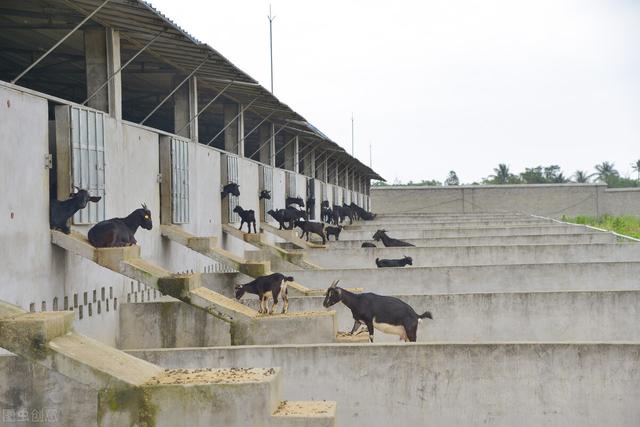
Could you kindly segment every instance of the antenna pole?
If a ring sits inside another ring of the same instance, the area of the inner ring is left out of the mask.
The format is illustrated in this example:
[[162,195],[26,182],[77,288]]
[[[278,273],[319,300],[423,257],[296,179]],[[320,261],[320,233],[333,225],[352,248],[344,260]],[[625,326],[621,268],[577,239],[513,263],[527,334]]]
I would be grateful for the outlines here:
[[272,23],[276,16],[272,16],[271,9],[271,5],[270,3],[269,10],[269,15],[268,17],[269,21],[269,25],[270,47],[270,56],[271,78],[271,92],[273,95],[273,53],[272,32]]
[[354,119],[353,114],[352,112],[351,121],[351,127],[352,133],[351,131],[352,141],[352,157],[354,157]]

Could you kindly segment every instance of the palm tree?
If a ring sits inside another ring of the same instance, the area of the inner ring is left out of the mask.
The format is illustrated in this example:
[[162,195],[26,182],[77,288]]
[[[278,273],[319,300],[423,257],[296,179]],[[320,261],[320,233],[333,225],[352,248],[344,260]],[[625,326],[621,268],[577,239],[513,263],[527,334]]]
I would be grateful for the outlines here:
[[612,178],[610,177],[615,177],[619,176],[619,172],[614,168],[614,163],[609,162],[605,161],[600,164],[594,166],[597,172],[596,174],[599,180],[606,183]]
[[507,183],[508,182],[511,175],[509,169],[509,167],[505,164],[500,164],[499,163],[498,168],[494,168],[494,171],[495,175],[494,175],[489,176],[494,179],[496,183],[503,184]]
[[574,173],[573,178],[574,178],[576,183],[589,183],[589,181],[592,176],[591,174],[587,174],[587,171],[578,170]]
[[638,181],[640,181],[640,158],[639,160],[632,164],[632,169],[636,171],[638,175]]

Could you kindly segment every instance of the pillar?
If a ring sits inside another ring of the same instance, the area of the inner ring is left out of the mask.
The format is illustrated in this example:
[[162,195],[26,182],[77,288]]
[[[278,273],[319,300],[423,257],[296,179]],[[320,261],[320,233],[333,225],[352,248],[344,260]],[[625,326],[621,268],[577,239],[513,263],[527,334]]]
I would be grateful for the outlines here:
[[[174,94],[174,132],[179,135],[190,139],[196,141],[198,140],[198,119],[194,118],[189,124],[190,119],[197,115],[198,111],[197,92],[197,81],[194,75],[189,81],[181,86]],[[174,84],[177,85],[185,78],[177,75],[174,79]]]
[[291,171],[297,172],[296,146],[295,146],[296,140],[289,142],[290,140],[287,135],[284,142],[289,144],[284,147],[284,168]]
[[293,144],[294,148],[294,172],[299,173],[300,171],[300,152],[299,137],[297,134],[294,138]]
[[122,93],[121,74],[114,73],[121,68],[120,55],[120,38],[119,31],[109,28],[89,28],[84,31],[85,63],[87,94],[89,96],[107,81],[109,75],[114,75],[110,82],[88,101],[87,106],[109,113],[112,118],[122,119]]
[[238,154],[241,158],[245,156],[245,124],[243,107],[244,106],[240,105],[240,114],[238,118]]
[[[223,126],[226,127],[224,134],[224,150],[238,155],[238,132],[237,117],[239,109],[238,104],[230,103],[225,103],[223,106]],[[235,123],[230,124],[233,120]]]
[[262,123],[258,131],[259,135],[259,161],[266,165],[271,165],[271,135],[272,137],[271,129],[272,131],[271,124],[267,123]]

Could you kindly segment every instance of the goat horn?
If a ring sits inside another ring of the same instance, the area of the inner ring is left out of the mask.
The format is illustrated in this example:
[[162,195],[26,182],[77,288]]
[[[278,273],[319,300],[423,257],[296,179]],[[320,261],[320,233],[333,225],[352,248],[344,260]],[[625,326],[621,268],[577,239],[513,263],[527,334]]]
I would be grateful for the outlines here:
[[339,282],[339,280],[335,280],[337,281],[334,281],[330,287],[331,288],[335,288]]
[[72,185],[72,186],[74,190],[74,192],[78,192],[80,189],[80,188],[74,185]]
[[147,207],[146,203],[141,203],[141,204],[143,208],[143,209],[147,209]]

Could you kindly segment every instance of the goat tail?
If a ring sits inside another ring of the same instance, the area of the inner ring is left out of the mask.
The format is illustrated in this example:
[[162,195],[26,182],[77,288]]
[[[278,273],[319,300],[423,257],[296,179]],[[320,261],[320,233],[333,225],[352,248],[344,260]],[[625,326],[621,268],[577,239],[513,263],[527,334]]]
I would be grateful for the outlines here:
[[425,318],[433,319],[432,315],[430,311],[427,311],[420,315],[418,315],[418,322],[421,322],[422,319]]
[[286,281],[290,281],[290,282],[294,281],[294,280],[293,276],[285,276],[283,280]]

